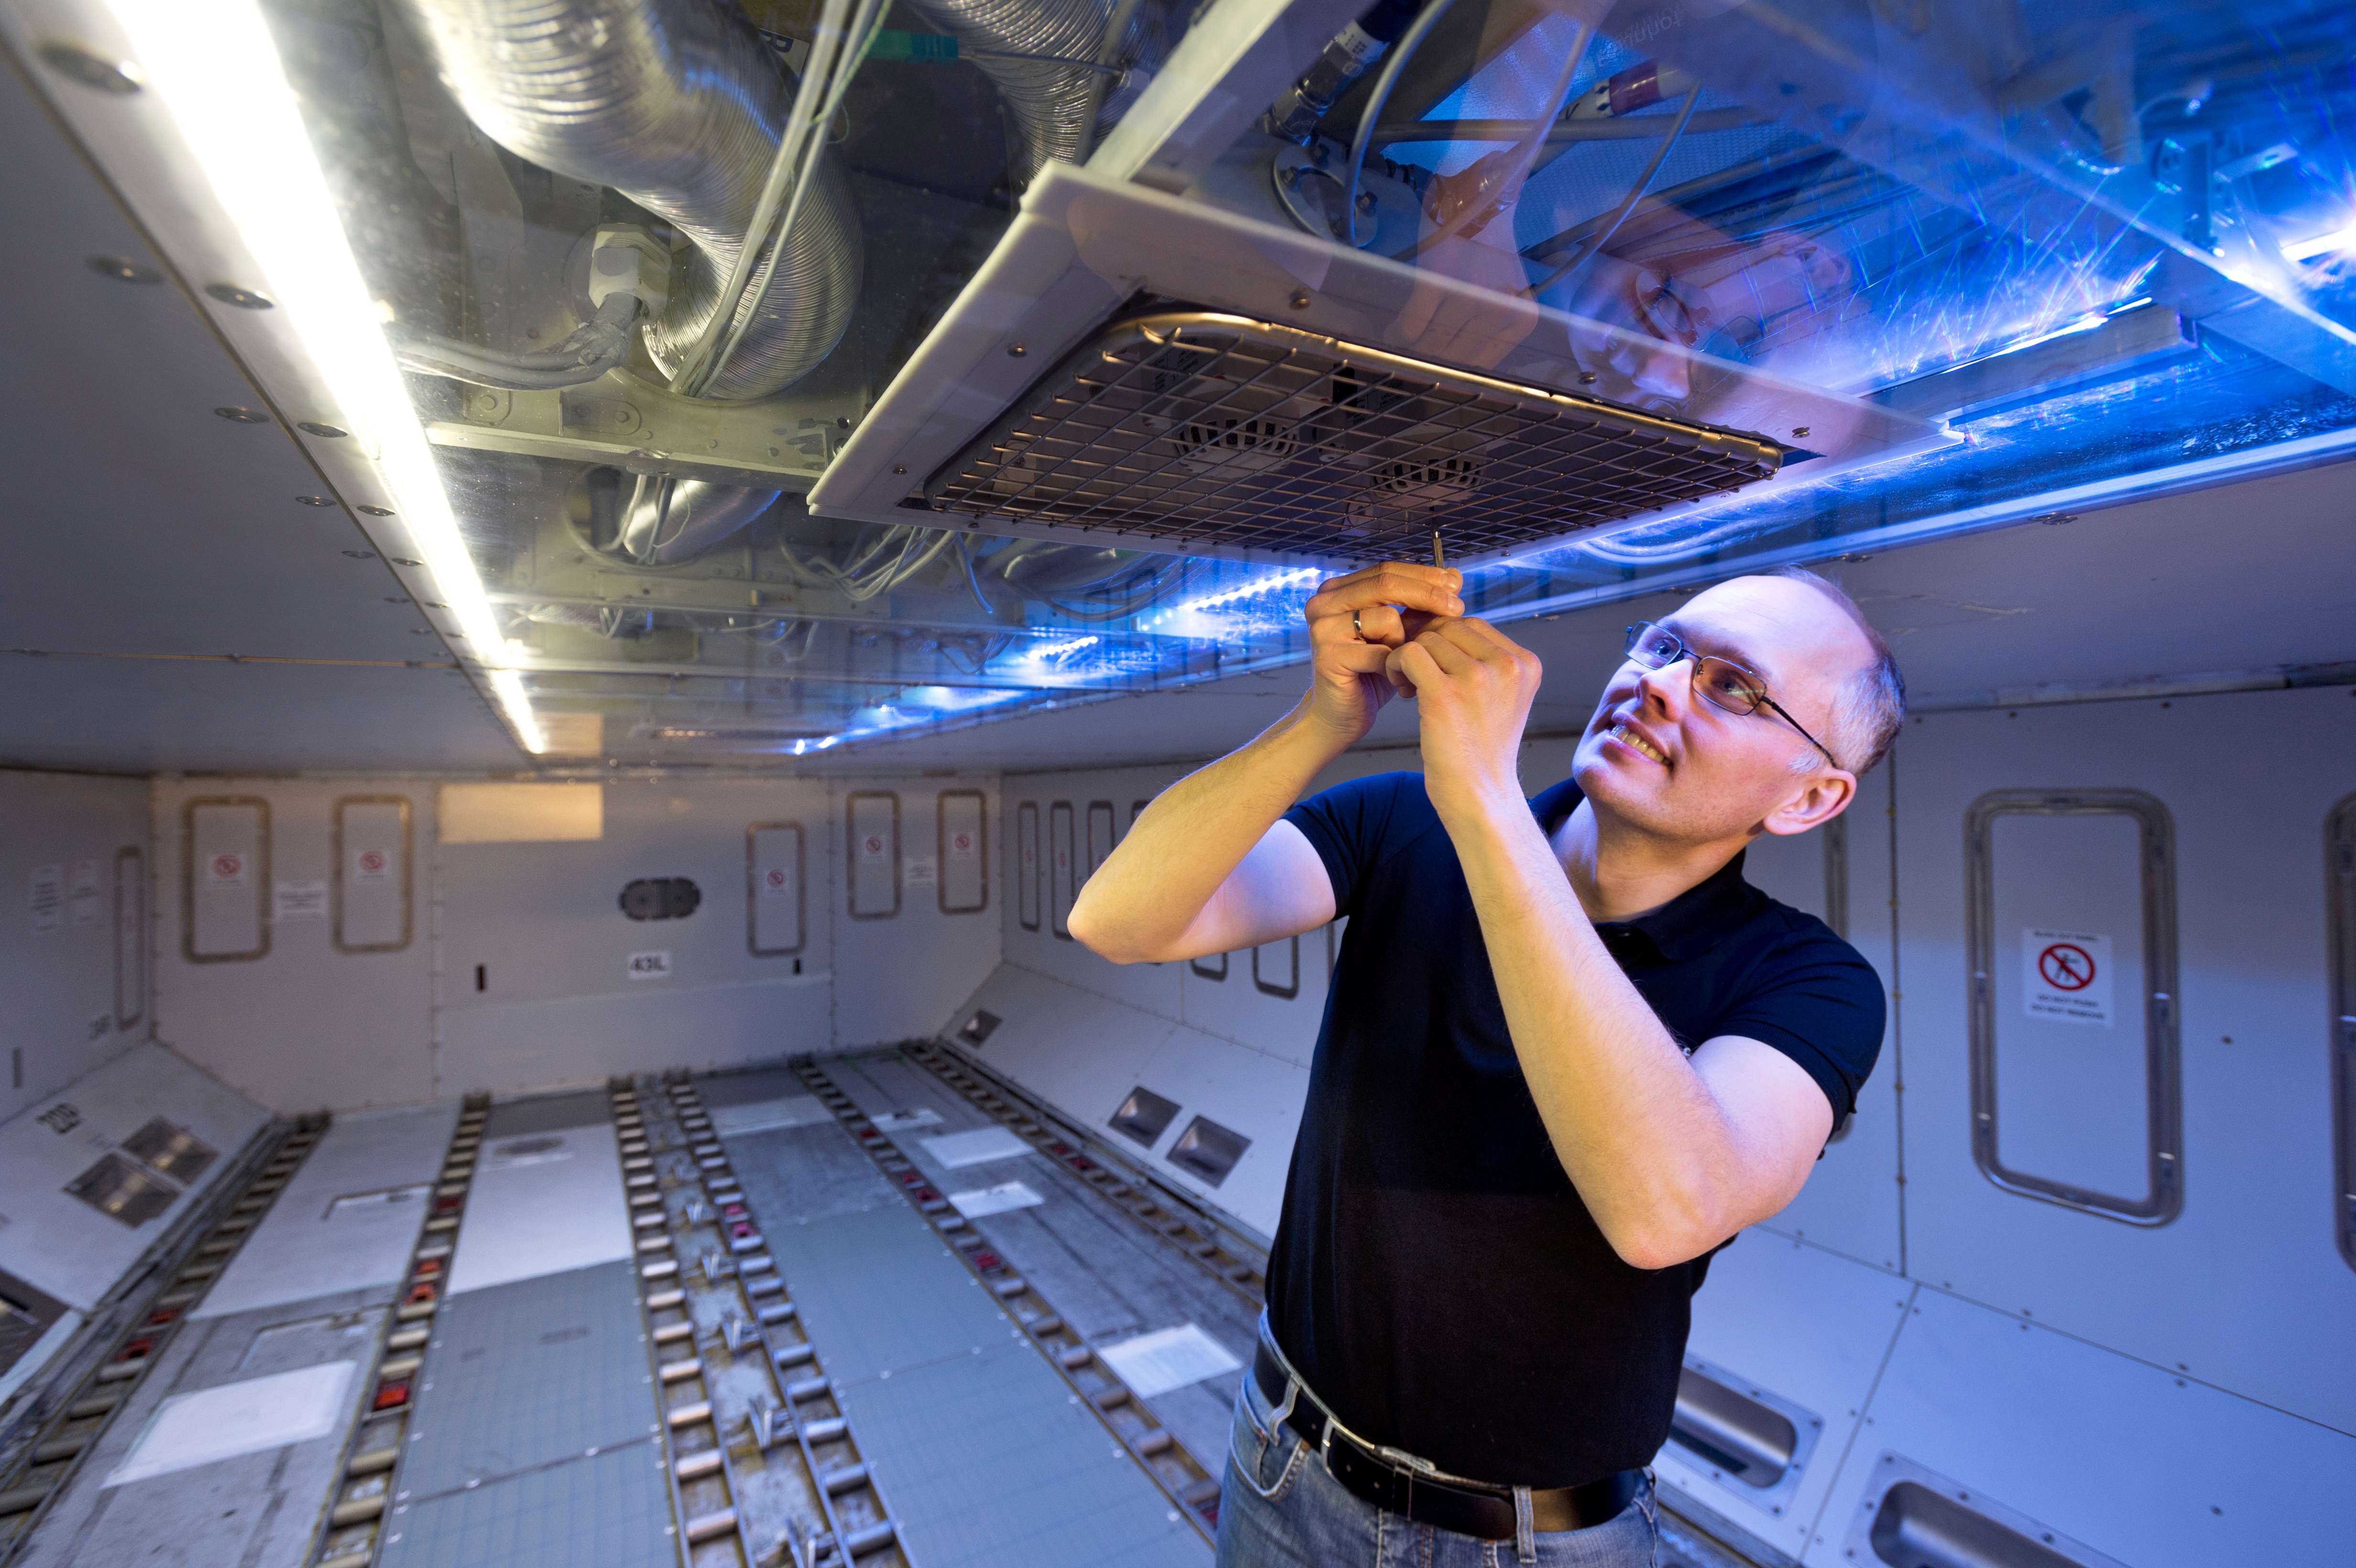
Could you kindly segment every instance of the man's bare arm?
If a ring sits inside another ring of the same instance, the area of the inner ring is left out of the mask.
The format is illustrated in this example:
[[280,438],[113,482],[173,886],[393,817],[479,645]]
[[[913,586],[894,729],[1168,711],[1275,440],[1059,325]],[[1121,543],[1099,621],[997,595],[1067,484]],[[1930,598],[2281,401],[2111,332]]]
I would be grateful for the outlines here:
[[1431,616],[1460,613],[1459,573],[1431,567],[1389,564],[1325,582],[1305,607],[1312,649],[1311,688],[1293,710],[1242,749],[1182,780],[1153,801],[1081,891],[1067,922],[1074,937],[1114,963],[1164,961],[1241,949],[1314,928],[1334,916],[1332,885],[1318,855],[1298,830],[1279,821],[1319,773],[1365,733],[1393,688],[1382,673],[1390,651]]
[[1812,1078],[1789,1058],[1761,1042],[1730,1035],[1707,1041],[1689,1060],[1608,953],[1522,794],[1513,763],[1539,672],[1536,658],[1483,623],[1461,620],[1430,629],[1393,661],[1415,688],[1421,711],[1427,784],[1467,878],[1515,1049],[1557,1155],[1614,1251],[1634,1266],[1659,1269],[1697,1255],[1788,1203],[1798,1191],[1831,1128],[1831,1108]]

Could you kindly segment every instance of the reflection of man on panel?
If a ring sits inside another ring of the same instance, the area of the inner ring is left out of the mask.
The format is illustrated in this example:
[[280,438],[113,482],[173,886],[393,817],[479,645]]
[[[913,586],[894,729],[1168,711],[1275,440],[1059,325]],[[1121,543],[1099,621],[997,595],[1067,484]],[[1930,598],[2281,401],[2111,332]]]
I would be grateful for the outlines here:
[[[1804,833],[1842,812],[1902,720],[1903,688],[1885,646],[1837,588],[1804,571],[1740,579],[1698,594],[1659,625],[1638,626],[1576,750],[1572,779],[1526,800],[1515,767],[1539,662],[1461,605],[1455,571],[1395,563],[1327,582],[1307,606],[1315,672],[1308,697],[1266,734],[1163,793],[1087,887],[1069,920],[1073,934],[1116,962],[1170,960],[1247,948],[1348,915],[1271,1262],[1263,1346],[1239,1400],[1220,1523],[1223,1564],[1446,1563],[1650,1563],[1655,1534],[1646,1464],[1668,1433],[1693,1293],[1715,1248],[1791,1201],[1872,1066],[1883,1029],[1883,992],[1864,959],[1816,920],[1769,900],[1741,880],[1740,852],[1758,835]],[[1293,804],[1398,690],[1419,699],[1424,773],[1365,777]]]

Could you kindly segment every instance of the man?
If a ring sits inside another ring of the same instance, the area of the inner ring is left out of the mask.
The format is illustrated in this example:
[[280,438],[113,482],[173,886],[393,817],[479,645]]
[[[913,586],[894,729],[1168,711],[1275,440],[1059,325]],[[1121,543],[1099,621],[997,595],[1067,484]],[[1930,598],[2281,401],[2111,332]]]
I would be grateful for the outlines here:
[[[1392,563],[1325,582],[1307,605],[1314,676],[1300,706],[1253,742],[1166,790],[1087,886],[1069,919],[1073,934],[1114,962],[1162,961],[1247,948],[1347,916],[1271,1261],[1262,1348],[1239,1396],[1219,1527],[1222,1564],[1651,1563],[1655,1535],[1647,1462],[1667,1435],[1693,1294],[1713,1250],[1791,1201],[1874,1063],[1884,1023],[1881,987],[1861,956],[1822,924],[1744,884],[1740,854],[1756,836],[1804,833],[1841,813],[1902,721],[1903,688],[1886,647],[1837,588],[1805,571],[1739,579],[1700,593],[1657,626],[1638,626],[1576,749],[1572,779],[1526,800],[1516,754],[1541,671],[1537,657],[1462,609],[1458,572]],[[1397,693],[1418,700],[1424,772],[1363,778],[1294,804]]]

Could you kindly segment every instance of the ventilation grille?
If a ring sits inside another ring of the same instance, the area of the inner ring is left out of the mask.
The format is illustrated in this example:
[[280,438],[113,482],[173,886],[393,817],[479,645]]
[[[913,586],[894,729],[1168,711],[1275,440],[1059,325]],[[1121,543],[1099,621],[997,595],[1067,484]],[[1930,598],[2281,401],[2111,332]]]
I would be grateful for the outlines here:
[[1775,444],[1446,368],[1238,316],[1177,311],[1117,322],[1067,359],[926,485],[926,498],[943,509],[1152,538],[1196,548],[1372,558],[1395,553],[1436,528],[1463,558],[1501,551],[1732,489],[1774,474],[1783,455]]

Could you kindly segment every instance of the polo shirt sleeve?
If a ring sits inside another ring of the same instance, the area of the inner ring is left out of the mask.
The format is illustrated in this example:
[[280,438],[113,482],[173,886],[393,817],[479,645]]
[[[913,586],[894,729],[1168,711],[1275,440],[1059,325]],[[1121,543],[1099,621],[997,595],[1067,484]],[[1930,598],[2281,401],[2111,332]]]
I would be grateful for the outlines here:
[[1789,1056],[1816,1082],[1833,1109],[1836,1132],[1856,1108],[1856,1097],[1875,1064],[1885,1031],[1887,1001],[1879,977],[1859,953],[1828,930],[1813,922],[1815,931],[1803,933],[1766,965],[1761,982],[1717,1022],[1713,1033],[1754,1039]]
[[1402,791],[1411,788],[1421,793],[1421,774],[1399,772],[1372,775],[1335,785],[1294,805],[1283,816],[1301,832],[1323,859],[1333,886],[1337,916],[1354,913],[1354,896],[1362,884],[1366,871],[1375,864],[1396,817]]

